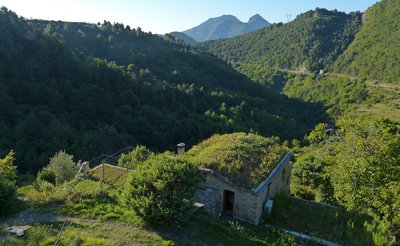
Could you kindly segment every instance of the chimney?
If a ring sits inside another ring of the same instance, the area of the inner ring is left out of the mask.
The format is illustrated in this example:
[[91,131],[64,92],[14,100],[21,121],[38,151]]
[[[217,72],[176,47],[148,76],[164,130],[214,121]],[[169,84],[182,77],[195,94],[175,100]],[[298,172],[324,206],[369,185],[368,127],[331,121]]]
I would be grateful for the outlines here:
[[181,142],[182,143],[177,144],[178,150],[178,155],[181,155],[185,153],[185,144]]

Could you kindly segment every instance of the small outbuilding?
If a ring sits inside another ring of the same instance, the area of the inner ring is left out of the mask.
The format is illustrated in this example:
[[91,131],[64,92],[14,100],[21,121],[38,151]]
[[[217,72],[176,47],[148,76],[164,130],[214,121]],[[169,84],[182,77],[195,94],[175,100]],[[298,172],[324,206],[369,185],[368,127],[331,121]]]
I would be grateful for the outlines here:
[[292,165],[290,159],[292,155],[289,152],[281,161],[266,178],[266,179],[253,189],[248,189],[234,183],[224,176],[208,168],[202,168],[204,175],[204,179],[196,193],[195,198],[197,202],[203,206],[206,212],[213,216],[217,216],[223,213],[232,215],[234,218],[246,221],[256,225],[259,224],[264,214],[270,212],[272,200],[277,194],[289,194],[290,180]]
[[290,180],[292,169],[292,163],[290,160],[293,154],[287,153],[286,147],[280,145],[277,139],[271,138],[265,138],[256,134],[236,133],[223,135],[216,135],[193,148],[187,153],[196,163],[200,165],[203,173],[203,180],[200,184],[195,196],[196,201],[198,206],[202,207],[206,212],[215,217],[225,213],[237,219],[249,222],[256,225],[260,223],[265,213],[269,213],[272,207],[273,199],[279,194],[290,194]]

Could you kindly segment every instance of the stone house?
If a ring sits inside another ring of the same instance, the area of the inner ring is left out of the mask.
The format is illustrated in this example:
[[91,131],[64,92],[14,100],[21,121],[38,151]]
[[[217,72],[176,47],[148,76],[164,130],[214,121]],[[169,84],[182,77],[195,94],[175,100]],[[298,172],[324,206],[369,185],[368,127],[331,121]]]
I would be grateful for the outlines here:
[[272,207],[272,199],[279,194],[289,194],[291,172],[293,163],[289,160],[292,156],[289,152],[261,183],[255,189],[248,189],[234,183],[222,175],[208,168],[202,168],[204,178],[200,185],[195,195],[195,199],[198,205],[211,215],[216,217],[220,214],[228,214],[237,219],[249,222],[256,225],[260,223],[264,214]]

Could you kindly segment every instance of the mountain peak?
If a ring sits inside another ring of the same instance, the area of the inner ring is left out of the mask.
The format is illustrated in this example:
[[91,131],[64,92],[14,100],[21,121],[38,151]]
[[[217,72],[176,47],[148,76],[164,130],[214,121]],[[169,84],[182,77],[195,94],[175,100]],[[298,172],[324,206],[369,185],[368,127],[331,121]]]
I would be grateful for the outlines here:
[[265,25],[270,25],[270,23],[264,19],[261,15],[257,14],[253,16],[249,19],[248,24],[259,23]]
[[211,18],[206,21],[198,26],[183,32],[194,39],[200,42],[217,39],[224,38],[232,37],[240,35],[263,28],[271,24],[268,22],[258,14],[257,14],[250,18],[248,23],[244,23],[236,17],[232,15],[224,15],[217,17]]
[[226,22],[230,21],[239,22],[240,22],[238,18],[232,15],[222,15],[222,16],[210,18],[205,22],[202,24],[206,23],[210,23],[214,24]]
[[265,20],[261,15],[257,14],[256,14],[250,18],[248,22],[250,22],[260,20],[264,20],[265,22]]
[[229,20],[238,20],[237,17],[236,17],[232,15],[223,15],[219,17],[212,18],[210,19],[214,19]]

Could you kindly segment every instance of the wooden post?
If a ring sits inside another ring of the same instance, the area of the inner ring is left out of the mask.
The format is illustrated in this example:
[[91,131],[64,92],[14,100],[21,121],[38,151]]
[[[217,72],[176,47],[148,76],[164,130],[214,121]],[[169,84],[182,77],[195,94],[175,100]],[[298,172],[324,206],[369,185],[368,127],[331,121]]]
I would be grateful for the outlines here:
[[85,161],[87,162],[83,162],[82,165],[82,171],[85,178],[89,177],[88,176],[88,174],[89,162]]
[[101,188],[104,182],[104,160],[102,160],[102,173],[101,186]]

